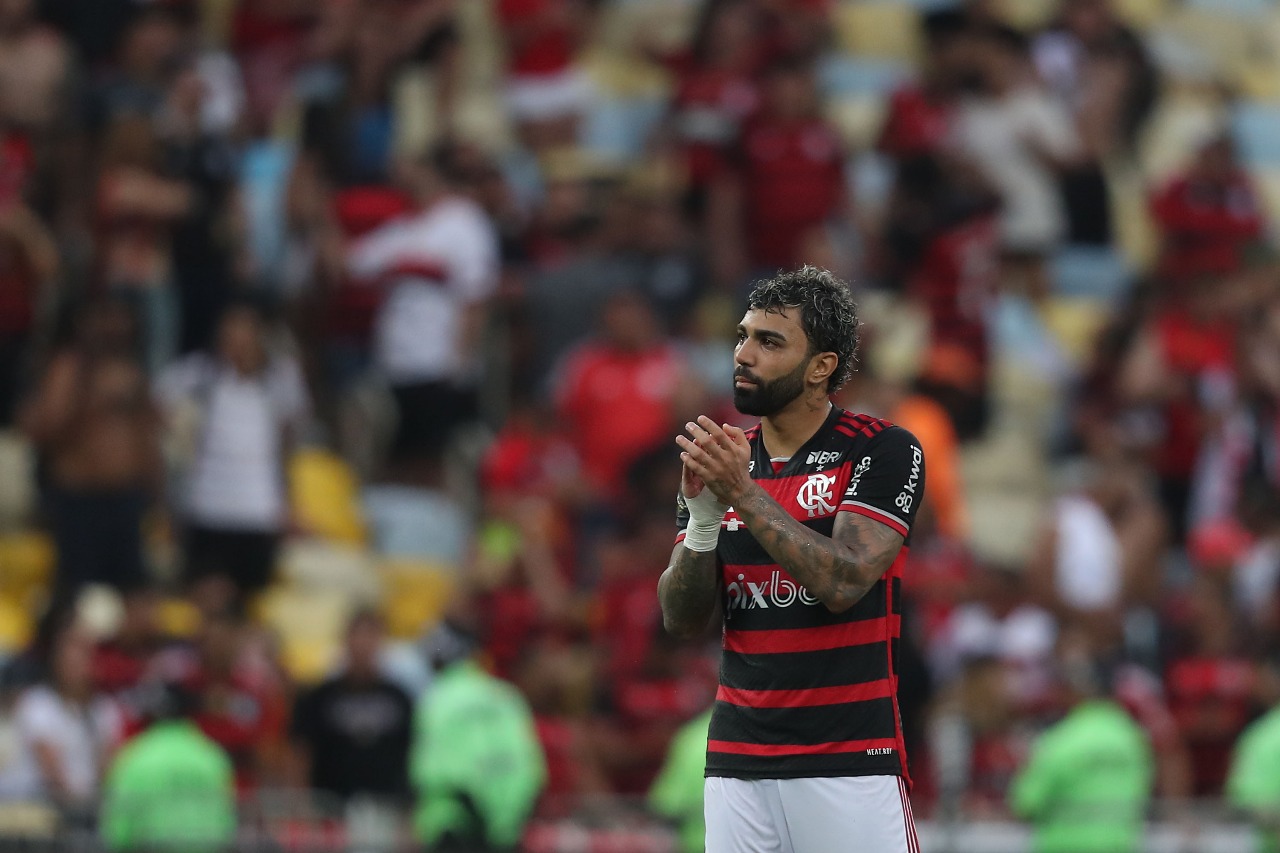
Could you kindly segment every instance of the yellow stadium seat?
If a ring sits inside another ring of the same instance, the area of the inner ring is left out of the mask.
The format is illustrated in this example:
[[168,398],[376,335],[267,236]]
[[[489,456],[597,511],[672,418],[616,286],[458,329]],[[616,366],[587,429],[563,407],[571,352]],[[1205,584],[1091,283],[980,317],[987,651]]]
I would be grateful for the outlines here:
[[34,627],[31,611],[20,604],[7,598],[0,598],[0,652],[15,653],[25,648],[32,638]]
[[48,589],[51,582],[56,557],[53,544],[49,537],[39,532],[27,531],[0,536],[0,590],[25,607],[34,606],[36,596]]
[[324,676],[338,660],[347,623],[355,603],[340,591],[309,589],[290,586],[274,586],[263,593],[254,604],[258,620],[273,631],[280,639],[282,661],[293,677],[301,683],[312,682]]
[[176,638],[189,638],[195,635],[200,625],[200,613],[191,602],[181,598],[165,598],[160,603],[157,609],[157,623],[162,633],[168,636]]
[[1098,299],[1055,296],[1049,299],[1043,307],[1041,316],[1045,326],[1074,365],[1082,365],[1092,352],[1098,334],[1110,314],[1108,304]]
[[358,602],[373,603],[381,598],[382,588],[373,557],[366,549],[314,538],[293,538],[284,543],[278,563],[278,578],[286,584],[303,588],[339,591]]
[[367,531],[360,507],[359,486],[356,476],[347,463],[337,455],[321,449],[310,448],[296,452],[290,461],[289,470],[290,490],[294,511],[303,527],[317,536],[339,542],[358,544],[364,543]]
[[859,57],[893,60],[909,63],[915,62],[921,51],[918,11],[909,4],[898,2],[858,2],[841,4],[835,12],[835,28],[840,48]]
[[381,567],[386,593],[383,604],[383,609],[390,635],[401,640],[419,636],[425,628],[440,619],[456,587],[456,572],[452,567],[425,561],[398,559],[388,559]]

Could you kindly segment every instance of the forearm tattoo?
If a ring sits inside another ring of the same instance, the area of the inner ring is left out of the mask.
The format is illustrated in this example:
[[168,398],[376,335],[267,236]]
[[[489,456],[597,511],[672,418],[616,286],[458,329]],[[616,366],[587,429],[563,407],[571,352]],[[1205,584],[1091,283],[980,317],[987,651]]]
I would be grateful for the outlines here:
[[672,634],[681,637],[693,637],[705,632],[716,606],[719,590],[715,551],[698,552],[690,550],[681,544],[676,546],[670,566],[664,571],[659,581],[659,596],[665,627]]
[[866,517],[848,512],[839,512],[831,539],[795,520],[763,490],[757,490],[735,507],[736,512],[765,551],[800,584],[831,610],[840,611],[852,606],[866,594],[892,564],[903,542],[903,536],[886,525]]

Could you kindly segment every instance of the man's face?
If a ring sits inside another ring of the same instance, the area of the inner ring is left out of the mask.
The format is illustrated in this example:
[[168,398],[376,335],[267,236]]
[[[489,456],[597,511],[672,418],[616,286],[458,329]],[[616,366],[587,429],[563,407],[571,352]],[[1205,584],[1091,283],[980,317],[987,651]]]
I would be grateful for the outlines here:
[[753,416],[770,416],[782,410],[805,392],[805,375],[810,363],[809,341],[800,323],[800,308],[787,308],[769,313],[761,309],[748,310],[738,328],[738,342],[735,349],[734,404],[741,413]]

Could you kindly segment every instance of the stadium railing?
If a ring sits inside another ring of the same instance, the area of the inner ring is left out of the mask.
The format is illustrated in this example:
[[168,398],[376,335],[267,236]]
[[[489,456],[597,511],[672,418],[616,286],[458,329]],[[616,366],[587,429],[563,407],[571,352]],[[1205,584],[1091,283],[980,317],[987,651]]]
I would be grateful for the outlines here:
[[[240,802],[236,840],[229,853],[421,853],[411,833],[411,813],[408,809],[370,801],[343,802],[331,796],[307,791],[263,791]],[[532,821],[521,849],[527,853],[679,853],[674,830],[646,812],[641,801],[616,798],[573,809],[554,809],[560,817],[540,817]],[[1189,803],[1159,803],[1152,811],[1142,849],[1146,853],[1254,853],[1260,849],[1255,833],[1248,824],[1214,800]],[[47,803],[0,803],[0,853],[105,853],[106,847],[86,819],[67,820]],[[963,816],[950,821],[926,820],[917,823],[921,849],[934,853],[1026,853],[1031,850],[1029,827],[1009,820]]]

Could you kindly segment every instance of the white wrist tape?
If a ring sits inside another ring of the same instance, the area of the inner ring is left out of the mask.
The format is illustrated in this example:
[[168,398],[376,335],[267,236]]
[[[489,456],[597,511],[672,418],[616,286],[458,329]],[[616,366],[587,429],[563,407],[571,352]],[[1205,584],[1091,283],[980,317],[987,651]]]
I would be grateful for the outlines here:
[[683,542],[684,546],[690,550],[697,552],[707,552],[716,550],[721,526],[721,519],[716,519],[712,521],[690,521]]

